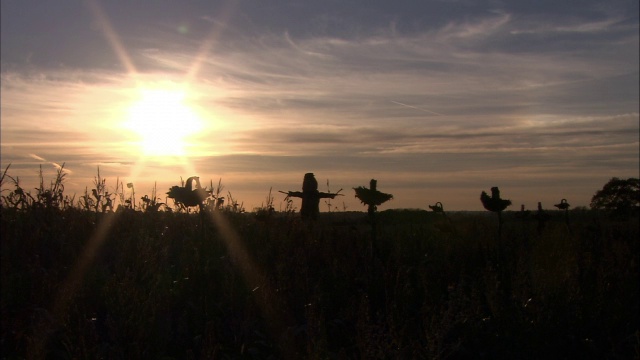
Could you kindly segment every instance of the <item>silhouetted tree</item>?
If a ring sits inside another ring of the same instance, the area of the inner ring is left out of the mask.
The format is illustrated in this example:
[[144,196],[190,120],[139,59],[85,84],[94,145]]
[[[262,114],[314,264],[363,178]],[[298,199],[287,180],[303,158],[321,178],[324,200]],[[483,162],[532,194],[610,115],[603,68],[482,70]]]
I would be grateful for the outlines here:
[[640,180],[636,178],[621,179],[614,177],[606,183],[603,188],[595,193],[591,200],[590,207],[594,209],[604,210],[610,212],[614,215],[621,216],[627,216],[633,214],[637,214],[640,210]]

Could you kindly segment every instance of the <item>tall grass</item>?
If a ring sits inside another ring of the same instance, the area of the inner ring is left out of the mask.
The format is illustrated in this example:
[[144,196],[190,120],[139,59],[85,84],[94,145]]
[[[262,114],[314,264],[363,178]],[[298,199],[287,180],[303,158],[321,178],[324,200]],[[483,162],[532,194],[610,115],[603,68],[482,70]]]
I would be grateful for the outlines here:
[[[614,221],[590,211],[572,210],[571,232],[567,228],[561,212],[556,212],[540,234],[534,221],[522,221],[505,212],[501,243],[497,243],[495,220],[481,213],[447,213],[456,232],[441,231],[439,215],[422,211],[387,211],[379,213],[376,239],[380,252],[373,262],[367,254],[371,234],[364,213],[323,213],[317,222],[309,224],[288,213],[275,212],[267,222],[250,213],[220,211],[252,262],[249,269],[233,255],[218,223],[194,214],[162,211],[102,211],[102,206],[66,205],[60,188],[42,186],[64,200],[46,203],[50,197],[17,193],[18,178],[3,195],[1,211],[1,278],[0,307],[2,322],[2,358],[125,358],[482,358],[632,358],[640,355],[639,220]],[[110,225],[102,245],[72,294],[61,290],[98,229],[108,221]],[[63,310],[55,305],[63,296],[67,305]],[[246,276],[246,271],[260,272],[260,276]]]

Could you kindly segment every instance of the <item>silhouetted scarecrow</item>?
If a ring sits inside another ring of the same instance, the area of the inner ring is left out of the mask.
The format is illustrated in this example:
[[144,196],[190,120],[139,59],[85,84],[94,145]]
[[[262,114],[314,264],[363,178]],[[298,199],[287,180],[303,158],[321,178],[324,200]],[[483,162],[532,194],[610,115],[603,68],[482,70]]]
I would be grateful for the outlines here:
[[512,204],[510,200],[500,199],[500,191],[498,187],[491,187],[491,198],[484,190],[481,194],[481,201],[485,209],[490,211],[499,213],[505,209]]
[[537,212],[532,216],[537,220],[538,224],[537,230],[539,234],[542,232],[547,221],[549,220],[550,216],[544,211],[542,207],[541,202],[538,202],[537,208],[538,208]]
[[570,204],[568,204],[567,200],[563,198],[559,204],[555,204],[554,206],[561,210],[567,210],[570,206]]
[[453,224],[451,220],[446,214],[444,210],[442,202],[437,202],[433,205],[427,205],[435,214],[442,214],[442,215],[446,221],[437,221],[433,225],[441,231],[446,233],[450,233],[454,231]]
[[371,248],[372,256],[378,257],[378,251],[376,243],[376,224],[375,213],[377,209],[377,206],[393,198],[393,195],[384,193],[377,190],[377,180],[371,178],[370,183],[370,188],[368,188],[361,186],[354,188],[356,194],[355,195],[363,204],[368,205],[368,213],[371,223]]
[[[202,188],[199,181],[199,177],[194,176],[188,178],[184,187],[178,186],[172,186],[167,194],[168,197],[174,199],[176,203],[185,207],[199,206],[201,208],[204,200],[209,196],[209,192]],[[193,187],[193,183],[195,180],[195,190]]]
[[438,213],[444,213],[443,206],[444,205],[440,202],[436,202],[434,205],[428,205],[428,206],[433,212]]
[[300,212],[303,219],[310,219],[314,220],[317,219],[319,212],[319,203],[321,198],[329,198],[333,199],[340,194],[339,193],[342,189],[335,193],[324,193],[318,191],[318,183],[313,173],[305,173],[302,188],[303,192],[296,191],[280,192],[287,194],[287,197],[298,197],[302,199],[302,203]]
[[360,186],[354,189],[356,193],[355,197],[357,197],[363,204],[368,205],[368,212],[369,216],[373,217],[376,210],[377,210],[377,206],[393,198],[394,197],[390,194],[383,193],[377,190],[377,180],[371,178],[370,183],[370,188]]
[[516,217],[524,221],[525,220],[529,217],[530,213],[530,211],[529,210],[525,210],[525,205],[523,204],[522,203],[520,211],[515,214]]
[[503,210],[504,210],[513,203],[509,200],[503,199],[500,198],[500,191],[498,187],[491,187],[491,197],[484,191],[482,191],[480,199],[482,203],[484,208],[489,211],[497,213],[499,222],[498,233],[498,238],[501,238],[501,233],[503,221],[501,215]]
[[569,224],[569,215],[568,210],[570,206],[566,199],[563,198],[559,204],[555,204],[554,206],[561,210],[564,210],[565,218],[565,222],[568,228]]

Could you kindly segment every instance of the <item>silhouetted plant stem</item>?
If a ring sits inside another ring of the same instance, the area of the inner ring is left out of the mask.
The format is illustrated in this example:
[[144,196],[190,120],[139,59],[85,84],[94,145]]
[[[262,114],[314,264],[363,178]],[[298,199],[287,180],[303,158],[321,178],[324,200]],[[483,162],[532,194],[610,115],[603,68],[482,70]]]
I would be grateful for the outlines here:
[[523,238],[524,244],[527,249],[529,248],[529,237],[527,232],[527,228],[526,226],[527,220],[530,214],[530,210],[525,210],[525,205],[523,204],[522,203],[520,211],[515,214],[515,216],[521,220],[521,233]]
[[377,246],[377,235],[376,237],[377,231],[375,213],[370,211],[369,216],[371,224],[371,247],[372,255],[376,257],[378,257],[379,256]]
[[[368,206],[368,216],[371,226],[371,235],[370,252],[374,258],[379,256],[377,246],[377,225],[375,213],[377,209],[377,206],[372,204]],[[375,190],[375,183],[372,183],[372,189]]]
[[500,243],[502,236],[502,230],[503,222],[502,215],[502,211],[498,211],[500,212],[497,212],[498,216],[498,240]]

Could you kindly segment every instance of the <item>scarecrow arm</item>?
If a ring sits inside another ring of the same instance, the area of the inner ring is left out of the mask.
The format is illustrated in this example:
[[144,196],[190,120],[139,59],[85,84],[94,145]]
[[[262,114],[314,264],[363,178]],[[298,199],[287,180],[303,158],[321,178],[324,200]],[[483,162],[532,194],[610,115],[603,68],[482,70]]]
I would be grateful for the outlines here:
[[337,196],[344,196],[344,194],[332,193],[319,193],[319,198],[329,198],[333,199]]
[[303,193],[298,191],[299,192],[287,191],[289,192],[279,191],[280,192],[287,195],[287,197],[297,197],[302,198],[304,196]]

